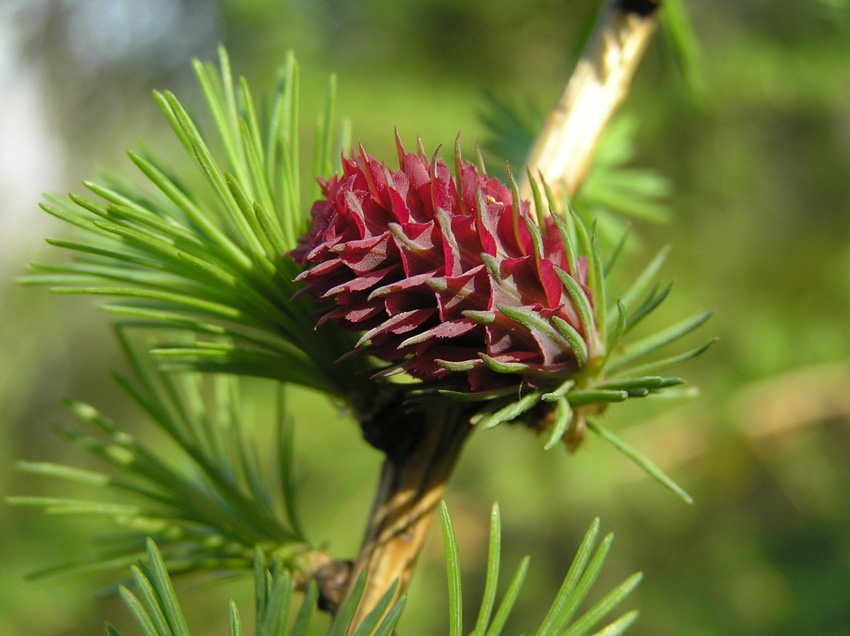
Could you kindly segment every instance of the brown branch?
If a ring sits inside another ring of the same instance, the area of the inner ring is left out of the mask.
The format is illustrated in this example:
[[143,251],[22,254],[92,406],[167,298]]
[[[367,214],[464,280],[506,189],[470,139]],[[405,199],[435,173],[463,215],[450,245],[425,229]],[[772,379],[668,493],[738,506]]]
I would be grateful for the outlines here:
[[[440,408],[412,416],[396,406],[380,424],[380,428],[392,432],[393,447],[385,449],[387,456],[382,468],[377,492],[360,552],[350,576],[348,594],[361,572],[365,571],[368,576],[365,590],[351,627],[352,633],[397,578],[400,582],[396,599],[406,588],[436,507],[442,497],[464,442],[472,430],[467,417],[455,409]],[[398,430],[409,432],[406,441],[398,437]]]
[[[571,198],[585,176],[598,141],[616,108],[625,97],[633,75],[657,22],[656,13],[657,3],[646,0],[616,0],[607,2],[558,104],[548,117],[544,127],[532,147],[527,162],[533,175],[541,174],[558,198],[564,193]],[[520,185],[521,198],[530,200],[532,190],[525,174]]]
[[335,614],[343,599],[350,575],[352,563],[348,561],[340,561],[336,560],[323,550],[311,550],[297,557],[296,566],[292,572],[292,588],[298,591],[305,591],[311,581],[316,580],[318,591],[317,607],[321,610]]

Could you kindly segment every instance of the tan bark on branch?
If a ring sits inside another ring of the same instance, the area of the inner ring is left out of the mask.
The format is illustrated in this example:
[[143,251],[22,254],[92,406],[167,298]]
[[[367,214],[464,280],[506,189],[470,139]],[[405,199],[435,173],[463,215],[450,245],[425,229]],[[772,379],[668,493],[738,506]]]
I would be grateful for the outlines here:
[[[657,22],[655,13],[648,15],[623,11],[620,2],[607,2],[558,104],[548,117],[542,130],[532,147],[527,162],[533,175],[541,174],[559,199],[563,192],[569,197],[573,196],[586,175],[597,143],[617,106],[625,98],[633,75]],[[520,185],[521,198],[530,200],[531,192],[528,176],[524,176]]]
[[[441,410],[426,417],[421,437],[405,452],[399,455],[388,454],[383,466],[378,488],[360,553],[349,578],[349,594],[361,572],[365,571],[368,575],[366,586],[351,627],[351,634],[374,607],[396,579],[400,582],[396,595],[396,600],[405,590],[428,530],[435,509],[442,497],[463,445],[471,429],[468,420],[452,410]],[[405,422],[395,422],[395,426],[405,426]]]

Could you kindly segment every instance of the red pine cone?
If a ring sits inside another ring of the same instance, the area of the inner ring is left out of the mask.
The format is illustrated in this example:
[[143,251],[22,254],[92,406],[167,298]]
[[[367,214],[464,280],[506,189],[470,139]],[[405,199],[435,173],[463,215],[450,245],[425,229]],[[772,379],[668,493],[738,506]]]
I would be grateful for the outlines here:
[[[579,358],[557,333],[508,316],[501,308],[521,308],[532,311],[549,324],[553,316],[568,322],[588,344],[592,338],[584,331],[575,305],[556,272],[556,267],[574,276],[589,299],[586,258],[578,259],[578,272],[570,272],[563,238],[551,216],[544,216],[540,234],[528,226],[530,205],[524,200],[516,211],[511,189],[479,172],[471,163],[463,162],[456,145],[456,178],[436,155],[430,162],[423,153],[406,153],[397,137],[400,170],[395,172],[362,151],[343,161],[343,175],[320,181],[324,197],[312,205],[312,228],[288,255],[306,269],[297,278],[315,298],[337,303],[320,321],[335,320],[344,328],[365,332],[357,347],[422,380],[448,383],[478,391],[497,388],[518,380],[516,373],[533,386],[565,381],[579,369]],[[543,238],[536,251],[534,233]]]

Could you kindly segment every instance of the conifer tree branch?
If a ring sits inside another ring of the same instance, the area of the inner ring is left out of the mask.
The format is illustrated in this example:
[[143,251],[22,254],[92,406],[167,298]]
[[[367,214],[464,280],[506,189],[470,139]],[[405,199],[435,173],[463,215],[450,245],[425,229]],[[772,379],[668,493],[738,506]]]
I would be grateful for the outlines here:
[[[657,23],[657,10],[661,0],[609,0],[604,6],[573,73],[556,107],[548,116],[544,126],[534,143],[526,162],[532,175],[540,174],[559,198],[562,193],[572,197],[585,176],[598,141],[616,108],[625,97],[632,77]],[[528,200],[531,194],[531,184],[525,175],[520,186],[521,198]]]
[[[348,633],[352,633],[395,580],[399,580],[397,595],[404,592],[436,505],[442,495],[470,429],[468,412],[446,411],[421,415],[416,427],[411,427],[410,415],[397,407],[382,415],[388,418],[378,426],[379,432],[407,431],[402,439],[394,439],[388,449],[383,439],[370,439],[370,423],[361,421],[366,440],[387,453],[361,550],[349,580],[349,595],[360,572],[367,572],[368,586]],[[528,175],[539,175],[552,189],[548,196],[557,201],[562,193],[572,196],[585,174],[598,141],[617,105],[625,98],[633,74],[657,22],[655,15],[658,3],[650,0],[615,0],[605,3],[593,33],[558,105],[551,113],[530,154]],[[520,198],[532,199],[532,185],[527,176],[521,185]],[[414,430],[423,425],[422,434]]]
[[[133,161],[160,191],[153,206],[142,192],[90,184],[90,189],[107,202],[100,204],[75,196],[45,209],[87,231],[90,243],[63,243],[83,255],[79,262],[68,266],[36,266],[29,282],[58,286],[60,292],[119,296],[107,310],[133,320],[124,326],[172,327],[200,338],[157,342],[158,373],[176,371],[219,372],[268,377],[321,390],[348,403],[359,421],[366,441],[386,454],[360,553],[352,567],[308,546],[292,509],[291,482],[283,484],[279,520],[256,470],[254,452],[246,448],[229,408],[222,408],[222,421],[232,425],[235,469],[228,472],[229,443],[210,434],[197,445],[190,438],[204,422],[187,418],[185,433],[180,418],[160,405],[158,383],[130,393],[156,418],[204,471],[205,480],[224,494],[210,503],[188,477],[174,492],[197,506],[214,532],[249,536],[237,553],[243,566],[252,543],[295,571],[272,597],[283,603],[291,584],[319,597],[320,607],[335,613],[334,635],[363,636],[405,589],[434,512],[474,423],[484,429],[519,420],[537,432],[550,432],[546,448],[578,442],[584,427],[583,414],[601,411],[608,402],[648,396],[685,381],[648,374],[698,355],[706,346],[678,356],[630,367],[637,360],[686,334],[706,319],[700,315],[616,352],[620,338],[665,299],[669,287],[633,307],[644,291],[642,282],[610,311],[606,304],[603,263],[596,234],[588,232],[576,215],[547,219],[561,235],[571,274],[553,265],[549,275],[556,287],[560,278],[579,317],[575,326],[555,315],[550,322],[527,308],[495,304],[508,329],[521,329],[555,343],[591,371],[567,382],[530,384],[535,390],[523,392],[524,379],[505,394],[503,385],[478,394],[426,387],[418,411],[410,385],[373,382],[385,376],[369,358],[349,356],[354,336],[328,326],[315,332],[313,312],[341,285],[311,299],[300,296],[302,277],[294,260],[280,257],[305,241],[296,238],[303,220],[297,188],[296,100],[298,71],[292,58],[266,134],[262,135],[247,84],[241,83],[243,110],[237,110],[226,53],[221,53],[221,78],[199,63],[195,66],[228,159],[218,165],[189,115],[171,94],[157,96],[165,113],[208,181],[214,204],[209,210],[168,178],[163,164],[133,155]],[[606,1],[584,55],[531,153],[529,176],[541,175],[546,208],[539,187],[533,191],[535,210],[558,209],[561,191],[571,196],[584,176],[600,136],[622,98],[656,23],[658,0]],[[439,360],[442,371],[465,373],[464,364],[484,364],[489,373],[515,375],[535,371],[529,363],[498,360],[482,353],[479,360]],[[326,120],[320,131],[320,171],[330,175],[332,81]],[[664,482],[666,475],[607,430],[589,426]],[[539,226],[524,218],[538,273],[545,258],[543,224]],[[472,309],[463,318],[484,326],[495,319],[496,312]],[[155,454],[139,451],[148,478],[161,474]],[[488,273],[501,285],[504,279],[495,256],[483,254]],[[522,196],[511,179],[514,210],[534,186],[526,182]],[[489,204],[478,189],[475,204],[482,215]],[[207,458],[204,446],[228,451]],[[437,160],[432,161],[429,177],[437,181]],[[459,208],[464,208],[463,184],[458,185]],[[580,276],[577,255],[590,272]],[[420,246],[411,240],[405,246],[412,254]],[[290,455],[284,451],[280,464],[287,469]],[[517,221],[513,237],[519,245],[521,232]],[[363,176],[374,190],[371,171]],[[565,625],[570,616],[551,619]],[[254,505],[263,515],[247,514]],[[500,292],[514,291],[506,281]]]

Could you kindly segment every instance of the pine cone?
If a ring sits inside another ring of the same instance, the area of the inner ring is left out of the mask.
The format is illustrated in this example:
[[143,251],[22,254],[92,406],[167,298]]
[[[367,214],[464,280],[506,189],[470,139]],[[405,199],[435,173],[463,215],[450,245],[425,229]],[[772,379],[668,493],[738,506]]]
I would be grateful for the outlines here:
[[306,291],[319,300],[333,300],[336,306],[321,317],[320,322],[333,320],[345,328],[364,332],[357,347],[391,364],[390,371],[404,371],[419,379],[482,392],[522,381],[533,386],[551,386],[575,375],[598,340],[595,333],[587,333],[574,299],[578,292],[592,305],[585,258],[574,259],[576,271],[571,271],[563,224],[550,214],[535,222],[528,202],[520,202],[515,191],[462,160],[456,144],[456,177],[436,155],[429,161],[420,148],[419,154],[406,153],[397,136],[400,170],[395,173],[360,149],[350,158],[343,157],[343,174],[320,182],[324,196],[312,206],[312,228],[289,255],[306,270],[296,278],[307,285]]

